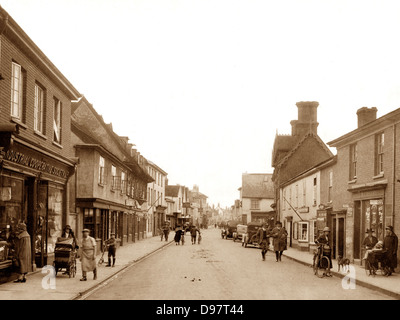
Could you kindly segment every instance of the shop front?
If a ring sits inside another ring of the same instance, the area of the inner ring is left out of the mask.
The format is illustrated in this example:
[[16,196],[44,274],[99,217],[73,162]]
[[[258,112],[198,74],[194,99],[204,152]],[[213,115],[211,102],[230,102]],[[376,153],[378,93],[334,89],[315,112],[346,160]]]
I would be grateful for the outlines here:
[[[2,154],[0,173],[0,240],[9,242],[10,250],[12,247],[15,228],[18,223],[23,222],[27,225],[27,230],[31,237],[32,259],[32,264],[38,267],[53,263],[55,244],[60,236],[67,219],[66,197],[68,177],[74,172],[74,163],[51,154],[16,138],[15,137],[13,143],[5,144]],[[13,251],[9,250],[9,260]]]

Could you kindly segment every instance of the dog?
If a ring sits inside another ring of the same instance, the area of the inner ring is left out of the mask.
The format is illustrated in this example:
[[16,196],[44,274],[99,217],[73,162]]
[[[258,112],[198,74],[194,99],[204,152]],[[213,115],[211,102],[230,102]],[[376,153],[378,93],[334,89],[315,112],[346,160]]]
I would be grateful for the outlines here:
[[350,270],[349,271],[350,260],[348,258],[344,258],[341,256],[339,256],[338,259],[338,271],[339,273],[341,267],[343,271],[347,271],[348,274]]

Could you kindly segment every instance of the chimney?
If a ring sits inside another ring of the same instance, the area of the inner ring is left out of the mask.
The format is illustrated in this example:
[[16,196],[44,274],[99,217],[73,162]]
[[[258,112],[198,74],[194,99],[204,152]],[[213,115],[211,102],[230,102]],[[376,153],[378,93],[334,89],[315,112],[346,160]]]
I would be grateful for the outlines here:
[[363,107],[357,110],[358,124],[358,128],[367,124],[368,123],[373,121],[376,120],[377,110],[377,108],[375,107],[370,108],[366,107]]
[[295,103],[298,109],[298,120],[291,120],[292,130],[292,136],[297,136],[301,138],[302,137],[311,132],[312,133],[317,134],[317,128],[319,124],[317,121],[317,109],[320,104],[316,101],[303,101]]

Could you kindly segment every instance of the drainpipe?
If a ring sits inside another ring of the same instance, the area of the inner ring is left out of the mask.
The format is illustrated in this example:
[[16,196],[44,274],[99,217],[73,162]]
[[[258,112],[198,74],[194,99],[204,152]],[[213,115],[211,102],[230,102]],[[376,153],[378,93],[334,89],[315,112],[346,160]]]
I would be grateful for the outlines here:
[[394,228],[395,216],[395,200],[396,190],[395,192],[396,184],[396,123],[394,123],[393,126],[393,172],[392,179],[393,177],[392,186],[392,225]]

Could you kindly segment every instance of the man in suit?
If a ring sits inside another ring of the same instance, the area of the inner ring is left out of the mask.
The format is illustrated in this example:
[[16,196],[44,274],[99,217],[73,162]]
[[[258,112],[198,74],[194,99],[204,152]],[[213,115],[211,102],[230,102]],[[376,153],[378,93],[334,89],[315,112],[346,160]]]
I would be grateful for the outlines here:
[[386,235],[383,242],[383,249],[386,250],[389,263],[388,267],[390,268],[388,275],[390,275],[394,272],[396,267],[397,267],[397,256],[398,242],[398,238],[396,234],[394,232],[393,226],[387,226],[386,229]]

